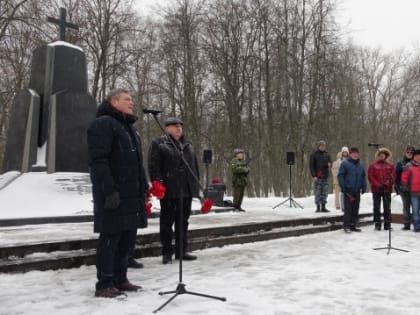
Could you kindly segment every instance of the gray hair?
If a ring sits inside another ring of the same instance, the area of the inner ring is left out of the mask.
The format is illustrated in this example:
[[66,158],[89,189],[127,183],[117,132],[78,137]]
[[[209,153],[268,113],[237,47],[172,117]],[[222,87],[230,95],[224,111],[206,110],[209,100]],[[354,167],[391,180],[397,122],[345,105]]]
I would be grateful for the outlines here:
[[107,94],[106,99],[108,102],[112,99],[118,99],[120,95],[120,94],[124,93],[129,94],[129,91],[127,89],[121,88],[116,88],[118,89],[114,89]]

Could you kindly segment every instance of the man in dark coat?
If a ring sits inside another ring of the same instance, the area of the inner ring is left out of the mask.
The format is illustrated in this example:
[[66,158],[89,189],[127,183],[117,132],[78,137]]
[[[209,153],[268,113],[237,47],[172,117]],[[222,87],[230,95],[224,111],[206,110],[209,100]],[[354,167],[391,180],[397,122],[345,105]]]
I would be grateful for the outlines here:
[[411,197],[409,192],[401,190],[401,176],[404,170],[409,166],[411,161],[412,161],[415,150],[413,146],[410,145],[406,147],[405,153],[403,159],[398,162],[395,167],[396,171],[396,175],[395,188],[396,193],[400,195],[403,204],[404,224],[403,230],[410,230],[411,223],[412,219],[411,210],[410,212],[411,204]]
[[133,125],[137,118],[133,114],[133,103],[128,91],[120,88],[111,92],[103,103],[98,107],[96,119],[92,122],[88,130],[88,143],[89,163],[94,205],[94,232],[99,233],[96,257],[97,277],[95,296],[106,297],[114,297],[125,294],[122,291],[136,291],[141,288],[129,282],[127,278],[127,267],[130,250],[134,247],[136,238],[137,228],[145,228],[147,224],[147,218],[145,212],[145,195],[148,187],[143,164],[141,141],[138,133]]
[[343,228],[346,233],[355,232],[360,232],[361,230],[357,227],[360,201],[360,195],[366,192],[366,177],[364,167],[360,162],[358,148],[352,147],[349,152],[350,157],[343,161],[340,166],[338,176],[341,191],[344,195],[344,205]]
[[315,201],[316,207],[316,212],[330,212],[326,207],[328,192],[328,180],[329,172],[331,168],[332,162],[331,158],[329,154],[326,150],[326,142],[322,140],[318,142],[318,148],[310,157],[310,170],[314,187]]
[[182,256],[184,260],[193,260],[198,257],[187,253],[188,239],[187,241],[188,222],[191,212],[192,197],[199,197],[199,180],[198,163],[191,142],[186,139],[183,134],[183,123],[179,118],[170,117],[165,122],[165,128],[166,134],[153,140],[150,146],[148,163],[149,171],[149,175],[152,182],[152,186],[162,185],[166,188],[166,192],[160,202],[161,207],[160,220],[160,238],[162,245],[162,263],[166,264],[171,262],[174,249],[172,245],[173,231],[172,227],[175,223],[175,258],[179,258],[180,250],[180,224],[179,219],[182,211]]

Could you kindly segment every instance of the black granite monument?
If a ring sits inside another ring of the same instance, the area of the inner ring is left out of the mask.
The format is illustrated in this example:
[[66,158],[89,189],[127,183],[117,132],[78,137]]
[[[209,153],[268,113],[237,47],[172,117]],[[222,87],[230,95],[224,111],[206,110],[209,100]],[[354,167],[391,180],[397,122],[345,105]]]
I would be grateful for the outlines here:
[[61,40],[35,49],[33,53],[30,82],[27,88],[22,91],[15,97],[11,110],[7,141],[3,167],[3,171],[18,170],[22,172],[39,171],[45,171],[49,173],[65,171],[74,172],[88,172],[86,132],[89,123],[94,119],[97,105],[95,100],[88,93],[87,67],[85,55],[81,48],[65,42],[65,28],[69,27],[77,29],[76,25],[66,22],[66,9],[60,8],[60,19],[48,18],[48,21],[59,25],[60,29],[59,36]]

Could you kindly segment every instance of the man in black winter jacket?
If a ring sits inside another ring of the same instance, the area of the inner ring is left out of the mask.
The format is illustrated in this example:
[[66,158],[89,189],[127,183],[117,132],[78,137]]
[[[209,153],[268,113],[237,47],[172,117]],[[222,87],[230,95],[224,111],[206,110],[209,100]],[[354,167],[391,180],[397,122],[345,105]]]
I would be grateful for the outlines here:
[[331,158],[329,154],[326,150],[326,142],[322,140],[318,142],[318,148],[310,157],[310,170],[314,187],[315,201],[316,207],[316,212],[330,212],[326,208],[327,199],[328,193],[328,180],[329,172],[331,168],[332,162]]
[[406,167],[409,165],[412,160],[414,155],[415,149],[414,147],[409,145],[406,149],[403,159],[398,162],[395,167],[396,171],[396,180],[394,186],[396,193],[400,195],[403,203],[404,225],[403,230],[410,230],[411,222],[412,219],[410,210],[411,204],[411,199],[410,192],[400,190],[401,184],[401,176]]
[[[179,258],[180,244],[180,232],[179,219],[182,210],[183,219],[182,222],[183,227],[182,232],[183,236],[182,241],[182,256],[184,260],[195,260],[196,256],[187,253],[187,240],[188,222],[191,211],[192,197],[199,197],[199,185],[198,180],[199,176],[197,159],[191,143],[183,135],[183,123],[180,119],[171,117],[165,121],[165,128],[166,134],[153,140],[150,146],[148,163],[149,171],[149,175],[153,186],[154,182],[158,182],[167,188],[163,197],[160,201],[161,206],[160,221],[160,237],[162,245],[162,263],[166,264],[171,262],[173,253],[175,252],[175,258]],[[172,245],[173,226],[175,223],[175,250]],[[187,165],[183,161],[179,153],[181,153]]]
[[103,103],[98,107],[96,119],[92,122],[88,130],[88,148],[90,172],[94,205],[94,232],[99,233],[96,257],[97,277],[95,296],[104,297],[114,297],[125,294],[122,291],[136,291],[141,288],[129,282],[127,278],[127,267],[130,250],[134,247],[136,238],[137,228],[145,228],[147,224],[147,218],[145,212],[145,195],[148,187],[143,164],[141,141],[138,133],[133,125],[137,118],[133,114],[133,102],[127,90],[118,89],[111,92]]

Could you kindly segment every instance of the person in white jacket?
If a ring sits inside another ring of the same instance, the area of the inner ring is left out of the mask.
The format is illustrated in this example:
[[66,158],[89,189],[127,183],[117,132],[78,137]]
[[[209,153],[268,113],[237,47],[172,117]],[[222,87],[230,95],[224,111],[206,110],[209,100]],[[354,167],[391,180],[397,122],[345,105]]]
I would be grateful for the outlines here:
[[347,158],[349,154],[349,149],[345,145],[337,155],[335,160],[332,165],[332,169],[331,169],[333,176],[333,186],[335,201],[335,206],[337,210],[342,209],[343,211],[344,207],[344,204],[343,195],[340,191],[340,189],[337,175],[342,161]]

